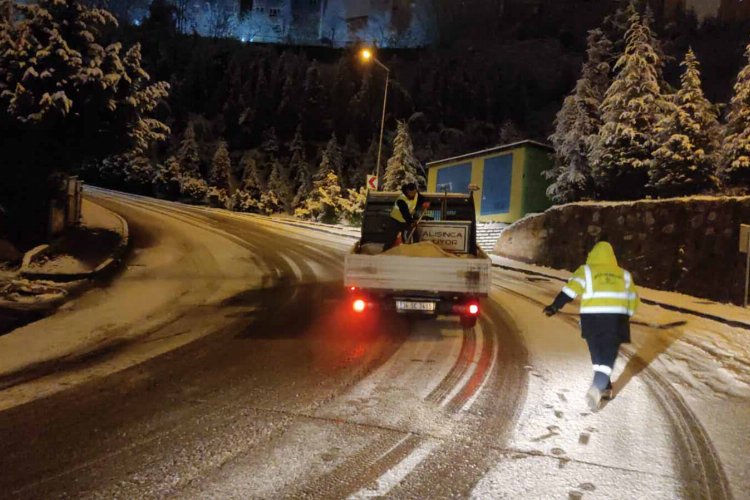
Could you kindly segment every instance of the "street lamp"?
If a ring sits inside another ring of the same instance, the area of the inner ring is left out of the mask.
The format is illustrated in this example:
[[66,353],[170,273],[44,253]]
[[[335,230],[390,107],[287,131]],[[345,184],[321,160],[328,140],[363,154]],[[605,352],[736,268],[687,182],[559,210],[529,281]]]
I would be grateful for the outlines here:
[[381,191],[382,189],[381,174],[381,157],[385,118],[388,92],[390,69],[377,59],[374,55],[371,49],[365,48],[360,51],[360,57],[365,63],[374,62],[383,69],[385,70],[386,74],[385,86],[383,104],[380,128],[380,134],[377,159],[377,169],[376,174],[378,186],[376,190]]

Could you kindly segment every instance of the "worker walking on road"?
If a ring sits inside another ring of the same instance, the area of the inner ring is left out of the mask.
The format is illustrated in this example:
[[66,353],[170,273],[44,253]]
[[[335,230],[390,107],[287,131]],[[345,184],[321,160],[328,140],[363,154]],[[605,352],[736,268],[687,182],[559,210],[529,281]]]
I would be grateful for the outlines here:
[[[385,232],[386,236],[386,242],[383,250],[387,250],[394,246],[399,234],[414,229],[416,224],[414,219],[414,215],[418,206],[422,206],[425,211],[431,203],[419,194],[415,183],[404,184],[401,189],[402,193],[395,202],[390,214],[389,225]],[[418,235],[415,230],[413,237],[414,242],[418,242]],[[406,234],[402,239],[406,242]]]
[[568,303],[580,295],[581,299],[580,312],[582,336],[587,341],[593,366],[594,374],[593,383],[586,396],[588,404],[593,411],[598,410],[602,399],[612,399],[611,376],[620,345],[630,342],[630,317],[635,313],[640,301],[631,274],[627,271],[619,267],[612,247],[608,242],[602,241],[596,244],[587,257],[586,264],[578,268],[552,304],[544,308],[544,313],[548,316],[552,316]]

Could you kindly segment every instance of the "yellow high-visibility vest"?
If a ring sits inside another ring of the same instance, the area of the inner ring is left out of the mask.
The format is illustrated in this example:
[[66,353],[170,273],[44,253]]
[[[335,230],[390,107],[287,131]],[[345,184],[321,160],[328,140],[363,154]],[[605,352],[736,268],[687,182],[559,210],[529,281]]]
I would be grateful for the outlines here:
[[605,242],[599,242],[590,252],[585,265],[579,267],[563,289],[563,293],[574,299],[581,295],[580,314],[625,314],[632,316],[636,311],[640,302],[631,274],[619,267],[611,245]]
[[405,194],[401,194],[394,203],[390,216],[394,219],[402,223],[406,222],[398,206],[398,201],[402,200],[406,202],[409,212],[409,213],[413,215],[416,209],[417,203],[417,196],[415,196],[413,200],[410,200]]

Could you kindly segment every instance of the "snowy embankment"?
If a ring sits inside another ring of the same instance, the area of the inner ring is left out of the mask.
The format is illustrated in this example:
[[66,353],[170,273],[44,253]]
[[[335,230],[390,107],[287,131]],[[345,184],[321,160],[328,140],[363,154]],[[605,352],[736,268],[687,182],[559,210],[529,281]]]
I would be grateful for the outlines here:
[[[613,378],[620,395],[595,417],[600,423],[592,426],[583,419],[574,419],[574,424],[565,426],[544,416],[545,411],[561,412],[571,398],[580,398],[589,380],[590,363],[575,323],[575,306],[567,306],[565,316],[548,319],[541,314],[541,306],[551,302],[569,276],[569,272],[525,264],[493,255],[493,262],[497,267],[495,285],[506,294],[501,303],[522,297],[530,300],[514,301],[513,314],[521,328],[527,332],[524,336],[531,350],[544,353],[538,362],[549,367],[548,371],[541,370],[532,380],[529,401],[534,397],[535,385],[539,398],[548,408],[531,405],[526,411],[527,426],[520,429],[518,444],[522,447],[545,433],[539,431],[546,428],[550,436],[542,440],[553,442],[568,429],[568,444],[578,439],[589,443],[604,428],[622,420],[622,412],[631,420],[654,418],[653,427],[657,430],[657,408],[651,400],[639,398],[638,390],[651,372],[666,381],[686,402],[705,430],[720,459],[735,495],[743,491],[750,491],[750,475],[747,469],[746,450],[750,450],[750,317],[750,311],[736,306],[716,303],[677,293],[638,288],[644,302],[634,320],[632,344],[624,349]],[[642,436],[634,435],[617,445],[623,447],[639,446],[650,453],[650,444],[642,442]],[[561,373],[576,373],[580,373],[574,380],[558,379]],[[577,446],[583,461],[592,448]],[[660,460],[643,453],[645,463],[656,464]],[[560,386],[576,385],[575,391],[559,391]],[[650,438],[656,441],[665,439],[655,430]],[[574,411],[585,412],[582,399]],[[629,434],[628,430],[620,429],[620,435]],[[648,496],[664,496],[643,491]],[[661,466],[652,471],[660,475]]]
[[80,227],[69,231],[51,245],[42,245],[26,253],[20,267],[7,272],[0,276],[0,288],[0,309],[12,311],[50,311],[68,298],[69,294],[82,291],[86,287],[85,280],[107,271],[123,256],[128,243],[128,225],[119,215],[87,200],[83,200]]

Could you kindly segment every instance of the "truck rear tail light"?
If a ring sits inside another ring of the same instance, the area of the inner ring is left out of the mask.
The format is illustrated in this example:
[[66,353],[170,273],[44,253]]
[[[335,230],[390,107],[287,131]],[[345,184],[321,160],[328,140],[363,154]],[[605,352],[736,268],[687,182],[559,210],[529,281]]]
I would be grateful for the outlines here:
[[479,303],[470,303],[468,304],[459,304],[453,305],[452,310],[454,314],[465,316],[476,316],[480,313]]
[[366,305],[365,301],[361,299],[355,299],[352,306],[355,312],[360,313],[364,312]]

